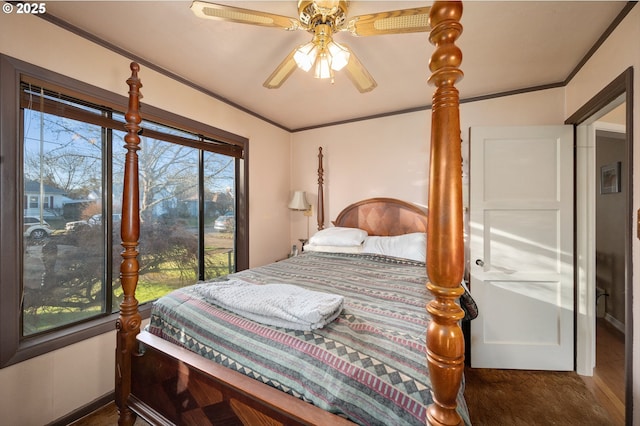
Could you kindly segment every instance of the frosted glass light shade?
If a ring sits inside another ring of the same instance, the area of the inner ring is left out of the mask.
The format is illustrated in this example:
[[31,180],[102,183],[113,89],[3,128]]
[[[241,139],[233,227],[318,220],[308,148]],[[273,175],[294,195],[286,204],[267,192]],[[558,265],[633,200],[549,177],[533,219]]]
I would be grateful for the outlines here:
[[294,55],[294,60],[300,69],[305,70],[303,71],[308,72],[314,64],[316,60],[318,53],[318,47],[312,42],[310,42],[305,44],[298,47]]
[[315,68],[315,75],[314,73],[315,78],[324,79],[331,78],[332,76],[330,58],[324,50],[319,56]]
[[350,52],[342,46],[332,41],[327,45],[327,48],[331,57],[331,68],[336,71],[340,70],[346,66],[349,60]]

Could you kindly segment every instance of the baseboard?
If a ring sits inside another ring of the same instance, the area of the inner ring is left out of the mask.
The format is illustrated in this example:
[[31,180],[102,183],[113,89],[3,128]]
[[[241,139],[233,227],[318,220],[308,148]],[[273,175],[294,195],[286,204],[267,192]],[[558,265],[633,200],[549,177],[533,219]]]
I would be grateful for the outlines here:
[[618,330],[623,334],[625,334],[625,325],[617,319],[607,312],[604,317],[605,320],[615,328]]
[[78,420],[105,406],[110,403],[114,401],[115,397],[115,391],[113,391],[97,399],[82,407],[81,407],[49,424],[48,426],[65,426]]

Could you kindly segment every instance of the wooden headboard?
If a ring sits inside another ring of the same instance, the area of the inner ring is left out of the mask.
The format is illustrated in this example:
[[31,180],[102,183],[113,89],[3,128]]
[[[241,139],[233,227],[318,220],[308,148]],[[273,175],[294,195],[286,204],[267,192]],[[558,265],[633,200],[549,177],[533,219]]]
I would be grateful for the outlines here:
[[427,232],[427,210],[401,200],[390,198],[372,198],[357,202],[346,207],[333,222],[334,226],[357,228],[367,231],[369,235],[392,236],[416,232]]

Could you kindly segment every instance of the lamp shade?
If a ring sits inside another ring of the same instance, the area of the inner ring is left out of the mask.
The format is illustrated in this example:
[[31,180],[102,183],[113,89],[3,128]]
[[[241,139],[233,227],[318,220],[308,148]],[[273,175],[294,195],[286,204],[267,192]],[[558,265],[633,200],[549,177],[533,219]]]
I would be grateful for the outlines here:
[[302,211],[310,209],[310,205],[306,199],[306,195],[304,191],[295,191],[293,195],[291,200],[288,205],[288,208],[294,210],[302,210]]

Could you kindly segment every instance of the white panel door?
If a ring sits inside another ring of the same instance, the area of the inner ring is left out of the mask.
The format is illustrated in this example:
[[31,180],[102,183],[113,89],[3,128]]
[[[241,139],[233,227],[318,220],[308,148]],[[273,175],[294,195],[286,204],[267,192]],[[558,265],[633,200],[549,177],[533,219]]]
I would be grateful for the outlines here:
[[545,126],[541,127],[472,128],[470,140],[470,262],[471,292],[478,305],[479,315],[471,324],[471,366],[478,368],[531,369],[540,370],[574,370],[573,305],[573,130],[571,126]]

